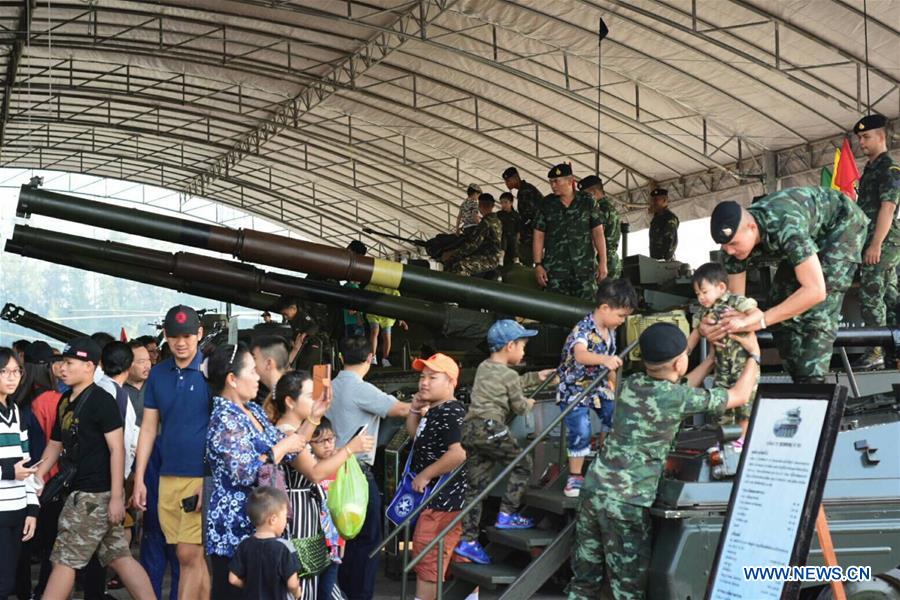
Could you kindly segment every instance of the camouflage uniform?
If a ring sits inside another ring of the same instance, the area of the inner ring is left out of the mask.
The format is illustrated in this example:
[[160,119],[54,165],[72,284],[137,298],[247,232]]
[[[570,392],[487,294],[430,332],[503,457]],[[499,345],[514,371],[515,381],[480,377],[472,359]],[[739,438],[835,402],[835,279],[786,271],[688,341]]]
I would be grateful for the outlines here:
[[509,212],[501,211],[497,212],[496,214],[502,225],[502,241],[501,245],[504,252],[503,265],[506,266],[513,264],[518,258],[519,254],[519,236],[523,229],[523,221],[521,215],[514,209]]
[[680,222],[678,218],[673,212],[667,208],[654,216],[651,222],[649,230],[649,250],[651,258],[669,261],[674,259],[675,252],[678,242],[678,229]]
[[533,263],[532,248],[533,231],[536,218],[543,201],[543,194],[533,185],[522,180],[516,194],[516,207],[522,219],[522,226],[520,234],[520,246],[518,255],[523,265],[529,266]]
[[592,301],[596,293],[597,254],[591,234],[593,229],[603,224],[601,212],[592,197],[584,192],[578,191],[568,209],[564,206],[558,196],[550,195],[545,198],[535,221],[534,229],[544,232],[544,254],[542,262],[548,276],[547,290]]
[[454,251],[446,271],[463,275],[476,275],[486,273],[498,269],[500,264],[500,254],[502,250],[502,224],[494,212],[483,217],[481,221],[460,247]]
[[[715,386],[726,389],[733,387],[737,382],[743,370],[748,354],[738,342],[730,338],[725,338],[723,342],[724,346],[715,350],[716,365],[715,372]],[[746,313],[758,307],[754,299],[726,292],[709,308],[702,307],[693,317],[692,328],[697,329],[700,323],[710,317],[716,322],[723,316],[728,307],[742,313]],[[756,386],[749,402],[739,408],[726,410],[723,416],[719,421],[720,424],[732,424],[738,421],[749,419]]]
[[859,184],[858,205],[870,220],[865,246],[870,244],[882,203],[892,203],[894,207],[894,218],[890,229],[882,245],[881,259],[877,265],[860,265],[860,301],[862,316],[866,326],[875,327],[888,325],[887,307],[892,307],[898,302],[897,277],[897,268],[900,264],[900,222],[898,218],[900,203],[900,165],[886,152],[867,164]]
[[814,254],[818,254],[827,290],[826,299],[801,315],[773,327],[773,336],[786,369],[796,383],[821,382],[828,371],[840,317],[840,312],[845,292],[850,286],[861,256],[868,220],[860,208],[840,192],[832,189],[810,187],[785,189],[767,196],[747,208],[759,226],[761,241],[744,261],[731,256],[726,257],[725,268],[730,274],[746,272],[747,262],[775,258],[780,260],[769,294],[770,305],[779,304],[799,288],[793,268]]
[[576,535],[572,565],[574,575],[567,589],[569,600],[598,599],[603,581],[607,578],[615,600],[637,600],[644,599],[651,551],[649,508],[655,500],[666,457],[683,418],[688,414],[700,412],[721,413],[727,403],[727,391],[722,389],[704,390],[653,378],[641,372],[624,379],[614,418],[614,427],[601,451],[601,456],[591,464],[582,489],[576,523]]
[[[534,389],[540,382],[537,372],[520,376],[507,365],[487,359],[480,364],[476,372],[470,405],[462,429],[462,444],[467,453],[468,484],[466,498],[467,505],[485,488],[492,479],[496,465],[506,465],[520,453],[521,449],[506,425],[510,411],[523,416],[529,410],[524,389]],[[532,472],[532,459],[530,454],[514,468],[509,477],[500,507],[500,511],[510,514],[518,512]],[[463,531],[461,539],[465,541],[478,541],[482,511],[480,502],[463,518],[462,525]]]
[[605,198],[597,201],[597,207],[600,214],[602,223],[604,227],[604,234],[606,242],[607,262],[607,266],[608,278],[615,279],[619,278],[621,274],[621,262],[618,251],[621,236],[620,219],[620,215],[612,203]]

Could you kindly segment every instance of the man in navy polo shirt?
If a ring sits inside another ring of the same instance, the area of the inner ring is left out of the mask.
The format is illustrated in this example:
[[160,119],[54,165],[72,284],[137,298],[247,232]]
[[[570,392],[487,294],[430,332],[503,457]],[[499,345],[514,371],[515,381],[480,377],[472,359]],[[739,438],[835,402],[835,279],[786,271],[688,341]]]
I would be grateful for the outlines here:
[[[201,506],[203,497],[204,447],[209,417],[209,393],[206,381],[200,370],[202,357],[198,350],[198,344],[203,333],[197,313],[190,307],[180,305],[169,309],[164,321],[164,332],[172,357],[154,366],[144,387],[144,410],[135,463],[135,481],[133,504],[141,510],[146,510],[147,492],[144,478],[158,429],[160,433],[159,447],[161,456],[158,503],[158,518],[167,543],[175,544],[180,570],[178,597],[188,599],[209,600],[210,581],[202,546]],[[190,513],[183,509],[184,504],[196,506]]]

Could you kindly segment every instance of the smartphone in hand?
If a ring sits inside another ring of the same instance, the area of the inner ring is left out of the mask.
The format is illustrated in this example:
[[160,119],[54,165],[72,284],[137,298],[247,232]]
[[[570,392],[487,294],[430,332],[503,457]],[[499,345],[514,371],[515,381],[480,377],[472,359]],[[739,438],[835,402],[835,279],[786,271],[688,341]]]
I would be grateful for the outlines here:
[[324,392],[325,384],[324,382],[331,379],[331,364],[320,364],[313,366],[313,399],[316,400],[320,398]]

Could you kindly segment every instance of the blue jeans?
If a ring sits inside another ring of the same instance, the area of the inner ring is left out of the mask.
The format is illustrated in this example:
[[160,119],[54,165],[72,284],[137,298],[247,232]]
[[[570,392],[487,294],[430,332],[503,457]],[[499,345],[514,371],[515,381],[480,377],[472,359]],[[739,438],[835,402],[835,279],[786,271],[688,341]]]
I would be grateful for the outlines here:
[[[567,453],[569,457],[584,457],[590,453],[590,447],[592,431],[590,413],[591,409],[597,414],[601,421],[600,432],[609,432],[612,428],[612,420],[615,402],[609,401],[604,401],[599,409],[593,407],[579,406],[575,408],[565,417]],[[564,410],[568,406],[565,404],[559,404],[560,410]]]
[[326,570],[319,574],[318,579],[317,593],[316,597],[320,600],[328,600],[332,597],[333,589],[337,582],[339,568],[341,564],[337,563],[332,563]]

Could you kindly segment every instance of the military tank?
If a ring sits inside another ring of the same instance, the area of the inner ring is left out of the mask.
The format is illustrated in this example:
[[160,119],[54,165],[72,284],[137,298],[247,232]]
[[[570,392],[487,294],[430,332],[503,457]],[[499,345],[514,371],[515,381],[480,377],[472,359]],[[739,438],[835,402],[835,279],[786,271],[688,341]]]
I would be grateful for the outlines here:
[[[20,194],[18,215],[42,214],[225,253],[245,260],[293,269],[341,281],[371,282],[400,289],[410,302],[449,301],[474,311],[489,310],[493,315],[519,315],[539,321],[541,327],[555,328],[557,335],[546,335],[547,356],[555,355],[568,328],[591,309],[590,303],[560,296],[515,288],[496,282],[463,278],[408,265],[356,256],[342,250],[256,232],[205,225],[25,187]],[[889,582],[900,560],[900,453],[896,452],[900,431],[900,403],[889,385],[897,373],[856,374],[856,386],[866,394],[847,410],[826,486],[824,502],[841,564],[869,564],[881,579],[872,586]],[[686,427],[670,458],[668,474],[661,484],[659,498],[653,509],[656,530],[648,598],[691,600],[702,597],[730,493],[733,469],[710,464],[707,448],[723,439],[722,434],[700,424]],[[847,328],[840,331],[835,345],[898,345],[900,334],[896,330]],[[387,391],[411,389],[415,382],[407,372],[385,370],[375,376]],[[261,299],[271,300],[275,287],[268,292],[255,284],[242,288],[248,280],[259,281],[258,273],[224,285],[240,293],[268,294]],[[643,279],[672,277],[669,272],[653,274],[657,266],[638,259],[635,264]],[[539,473],[556,455],[552,450],[539,452],[534,471]],[[538,411],[536,428],[557,410],[548,402]],[[156,274],[174,278],[175,269],[161,268]],[[815,545],[810,555],[811,565],[820,559]],[[787,380],[778,374],[766,376],[773,383]],[[347,298],[335,296],[323,302],[344,303]],[[833,375],[837,383],[847,383],[847,375]],[[196,277],[213,267],[199,264]],[[463,381],[473,373],[464,369]],[[684,290],[672,290],[675,297]],[[893,598],[885,594],[874,598]]]

